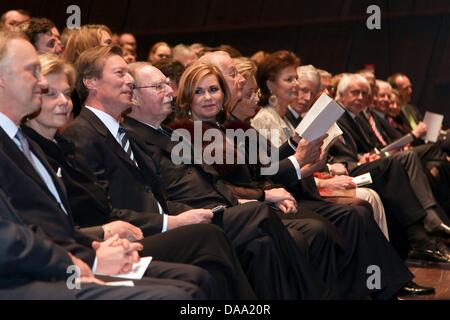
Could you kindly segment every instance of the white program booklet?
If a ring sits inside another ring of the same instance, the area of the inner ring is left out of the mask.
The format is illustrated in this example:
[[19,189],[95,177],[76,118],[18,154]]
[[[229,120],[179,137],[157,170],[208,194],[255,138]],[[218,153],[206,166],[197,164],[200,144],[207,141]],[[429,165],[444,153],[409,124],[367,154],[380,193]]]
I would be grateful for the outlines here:
[[[127,273],[112,275],[107,275],[107,276],[126,279],[134,280],[138,280],[142,279],[143,276],[152,259],[151,255],[148,257],[141,257],[139,262],[138,263],[134,263],[132,269]],[[97,273],[97,272],[94,274],[99,275],[106,276],[105,274]]]
[[373,182],[370,173],[365,173],[365,174],[355,177],[352,179],[354,183],[355,183],[357,187],[359,187],[370,184]]
[[105,282],[105,285],[108,286],[122,286],[133,287],[135,286],[133,281],[113,281],[109,282]]
[[399,149],[405,146],[410,143],[414,141],[412,134],[408,134],[400,138],[388,145],[382,149],[381,150],[382,153],[386,152],[390,152],[390,151]]
[[312,106],[298,126],[297,125],[296,131],[300,136],[306,140],[311,141],[316,139],[325,134],[331,127],[342,115],[346,111],[341,106],[327,95],[328,94],[323,93]]
[[429,142],[436,142],[438,139],[444,117],[443,115],[427,111],[424,118],[423,122],[427,125],[427,133],[425,138],[424,139]]
[[327,132],[328,135],[327,138],[325,138],[323,142],[322,149],[325,152],[327,152],[330,147],[334,144],[343,133],[342,131],[336,123],[335,122]]

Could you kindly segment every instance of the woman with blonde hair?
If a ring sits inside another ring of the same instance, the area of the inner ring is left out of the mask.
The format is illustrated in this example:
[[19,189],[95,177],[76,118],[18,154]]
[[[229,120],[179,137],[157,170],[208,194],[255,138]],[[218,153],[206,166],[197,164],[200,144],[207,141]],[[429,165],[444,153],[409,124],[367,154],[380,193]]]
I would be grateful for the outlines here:
[[78,57],[86,50],[93,47],[100,46],[110,45],[112,42],[112,33],[110,29],[105,25],[90,24],[82,26],[79,30],[72,31],[69,35],[67,40],[66,47],[64,52],[63,57],[68,63],[74,64]]

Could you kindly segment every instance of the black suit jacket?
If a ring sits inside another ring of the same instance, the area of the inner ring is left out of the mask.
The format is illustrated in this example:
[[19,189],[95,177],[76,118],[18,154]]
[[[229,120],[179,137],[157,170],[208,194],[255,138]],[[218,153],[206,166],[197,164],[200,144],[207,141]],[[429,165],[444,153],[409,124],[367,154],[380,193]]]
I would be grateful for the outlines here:
[[128,209],[136,211],[140,216],[134,218],[140,222],[135,224],[140,227],[146,236],[162,232],[163,218],[159,211],[157,201],[160,203],[165,213],[172,214],[175,210],[175,204],[169,208],[159,184],[159,180],[153,175],[156,171],[154,163],[140,151],[130,139],[130,144],[139,167],[133,162],[107,128],[96,115],[86,108],[83,108],[78,117],[70,123],[63,133],[63,136],[75,145],[75,157],[80,161],[86,163],[95,176],[96,180],[110,198],[113,207],[119,209]]
[[374,146],[372,145],[371,138],[368,138],[366,133],[361,129],[359,124],[352,118],[350,114],[346,111],[338,121],[337,123],[343,132],[342,139],[339,139],[330,149],[329,153],[331,162],[342,163],[346,165],[349,172],[356,168],[359,160],[358,158],[358,154],[362,154],[367,152],[371,152]]
[[68,214],[64,212],[37,172],[15,143],[10,139],[4,131],[0,128],[0,185],[23,221],[32,228],[38,227],[54,242],[80,258],[90,264],[94,263],[95,253],[91,248],[92,238],[88,237],[75,229],[70,209],[63,184],[53,171],[46,160],[42,151],[33,141],[29,141],[30,149],[39,159],[51,176],[66,210]]
[[216,206],[219,204],[230,206],[237,204],[237,200],[233,195],[230,189],[220,178],[215,169],[211,166],[204,164],[181,164],[177,165],[172,162],[171,157],[172,149],[179,143],[171,140],[172,129],[164,127],[167,135],[160,132],[147,125],[129,117],[125,117],[123,124],[129,135],[129,137],[140,152],[152,160],[155,165],[155,172],[168,200],[179,202],[195,208],[208,208]]
[[289,108],[288,109],[285,116],[287,119],[293,126],[295,129],[298,126],[302,119],[300,116],[297,119],[295,116],[291,111]]
[[32,281],[41,280],[41,281],[60,280],[67,278],[66,270],[68,266],[72,264],[71,260],[65,250],[60,247],[34,233],[28,228],[23,223],[9,202],[4,192],[0,189],[0,287],[5,287],[23,285]]

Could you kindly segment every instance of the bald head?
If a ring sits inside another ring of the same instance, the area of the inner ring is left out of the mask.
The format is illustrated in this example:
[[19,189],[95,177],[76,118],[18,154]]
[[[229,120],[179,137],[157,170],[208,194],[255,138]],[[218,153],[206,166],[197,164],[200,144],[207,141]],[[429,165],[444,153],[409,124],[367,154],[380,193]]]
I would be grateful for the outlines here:
[[223,75],[231,94],[232,108],[241,100],[242,96],[242,90],[245,80],[239,73],[236,68],[234,61],[228,53],[224,51],[216,51],[207,53],[200,58],[199,61],[205,63],[211,64],[215,66],[220,70]]
[[167,79],[161,71],[148,63],[142,62],[130,64],[130,72],[135,81],[135,87],[133,91],[133,96],[135,104],[129,116],[138,120],[149,124],[155,127],[159,127],[160,125],[172,111],[173,91],[169,85]]

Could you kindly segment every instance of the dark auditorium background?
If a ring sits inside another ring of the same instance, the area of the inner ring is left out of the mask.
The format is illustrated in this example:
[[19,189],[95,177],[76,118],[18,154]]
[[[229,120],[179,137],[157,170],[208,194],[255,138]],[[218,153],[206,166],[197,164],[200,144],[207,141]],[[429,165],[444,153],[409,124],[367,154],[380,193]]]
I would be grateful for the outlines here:
[[[302,64],[311,64],[334,73],[357,71],[367,65],[374,65],[377,78],[384,79],[391,73],[398,71],[410,75],[414,88],[413,103],[419,106],[422,111],[431,110],[445,115],[445,127],[450,125],[450,0],[286,0],[122,0],[28,0],[0,1],[0,12],[20,8],[27,10],[34,16],[45,16],[54,21],[61,30],[65,27],[67,18],[66,7],[76,3],[81,9],[81,24],[100,23],[108,25],[113,32],[120,33],[125,31],[134,33],[137,37],[139,58],[144,60],[151,45],[159,41],[166,41],[170,44],[201,42],[209,46],[228,44],[236,47],[245,55],[250,55],[259,50],[272,51],[280,49],[291,49],[302,58]],[[381,30],[369,30],[366,26],[366,21],[370,14],[366,13],[367,7],[374,4],[381,7]]]

